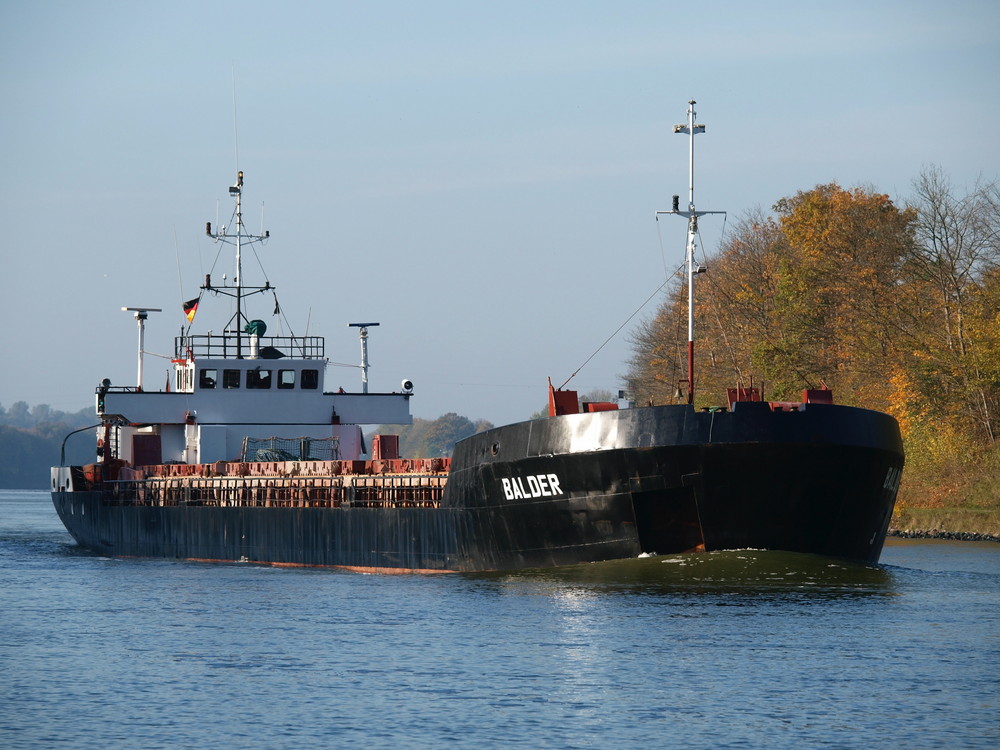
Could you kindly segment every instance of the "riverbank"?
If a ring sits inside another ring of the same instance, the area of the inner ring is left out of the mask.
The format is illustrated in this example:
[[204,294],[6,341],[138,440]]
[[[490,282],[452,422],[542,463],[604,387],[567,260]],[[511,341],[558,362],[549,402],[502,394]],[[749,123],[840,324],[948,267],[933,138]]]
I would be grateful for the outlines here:
[[1000,442],[987,446],[966,446],[946,451],[930,452],[918,444],[907,444],[907,463],[890,527],[890,534],[897,537],[966,540],[1000,542]]
[[924,530],[901,530],[889,529],[887,536],[896,538],[915,539],[941,539],[961,541],[991,542],[1000,543],[1000,536],[973,532],[960,532],[944,531],[936,529]]
[[965,508],[961,507],[943,508],[939,507],[927,508],[897,507],[888,531],[890,536],[904,538],[921,538],[1000,542],[1000,513],[994,508]]

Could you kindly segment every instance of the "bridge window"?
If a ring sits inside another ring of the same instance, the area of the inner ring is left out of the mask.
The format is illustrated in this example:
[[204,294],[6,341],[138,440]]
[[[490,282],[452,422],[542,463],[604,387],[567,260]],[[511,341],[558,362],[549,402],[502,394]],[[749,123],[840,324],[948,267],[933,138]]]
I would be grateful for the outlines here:
[[199,389],[214,389],[216,386],[218,375],[216,369],[204,369],[200,371],[199,380]]
[[277,388],[282,389],[292,389],[295,385],[295,377],[296,371],[288,369],[280,369],[278,372],[278,377]]
[[240,379],[241,371],[237,369],[225,369],[223,372],[223,389],[238,389],[240,386]]
[[301,388],[306,389],[316,389],[318,386],[318,370],[312,369],[304,369],[301,373]]
[[263,369],[256,368],[247,371],[247,376],[246,387],[249,389],[269,389],[271,386],[271,375],[272,371]]

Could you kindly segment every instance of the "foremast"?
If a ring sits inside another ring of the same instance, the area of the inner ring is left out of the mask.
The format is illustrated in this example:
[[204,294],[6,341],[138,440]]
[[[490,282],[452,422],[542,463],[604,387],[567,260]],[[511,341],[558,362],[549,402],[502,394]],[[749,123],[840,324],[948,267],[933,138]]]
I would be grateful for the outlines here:
[[698,217],[711,214],[725,214],[725,211],[698,211],[695,206],[694,191],[694,135],[706,132],[705,124],[695,124],[696,114],[694,108],[696,100],[690,100],[687,112],[687,123],[674,125],[673,132],[689,135],[689,196],[687,210],[680,210],[678,194],[672,197],[672,209],[668,211],[657,211],[655,215],[668,214],[683,216],[688,219],[686,255],[688,303],[688,331],[687,354],[688,359],[687,396],[687,403],[693,404],[695,389],[694,354],[694,279],[696,275],[707,271],[706,267],[695,263],[696,236],[698,232]]

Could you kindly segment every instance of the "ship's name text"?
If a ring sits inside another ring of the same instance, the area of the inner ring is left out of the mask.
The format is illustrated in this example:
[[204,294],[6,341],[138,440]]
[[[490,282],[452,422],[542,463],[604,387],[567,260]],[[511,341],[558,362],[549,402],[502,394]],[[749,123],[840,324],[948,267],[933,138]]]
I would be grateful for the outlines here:
[[564,494],[560,486],[560,480],[558,476],[550,473],[546,474],[530,475],[526,477],[502,478],[501,481],[504,493],[507,500],[557,496]]

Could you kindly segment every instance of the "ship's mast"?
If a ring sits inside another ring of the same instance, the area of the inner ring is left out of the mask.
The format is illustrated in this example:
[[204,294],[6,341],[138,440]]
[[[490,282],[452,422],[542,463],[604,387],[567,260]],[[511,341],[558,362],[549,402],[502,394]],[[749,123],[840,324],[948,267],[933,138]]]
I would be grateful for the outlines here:
[[255,242],[263,242],[269,238],[270,234],[268,230],[259,235],[253,235],[246,232],[243,224],[241,203],[243,182],[243,173],[240,169],[237,174],[236,184],[229,187],[229,192],[235,201],[235,214],[236,226],[235,233],[228,232],[226,227],[220,227],[216,233],[212,231],[211,223],[206,224],[206,234],[216,240],[235,245],[235,277],[233,286],[218,286],[211,283],[210,277],[206,277],[206,284],[200,288],[234,297],[236,302],[236,311],[230,322],[231,326],[235,321],[236,345],[236,357],[242,359],[242,340],[243,326],[248,322],[243,311],[243,298],[250,295],[274,289],[267,280],[263,287],[244,287],[242,273],[242,251],[244,242],[249,245]]
[[705,125],[695,123],[695,100],[690,100],[687,112],[687,122],[673,126],[673,133],[689,134],[689,198],[687,211],[681,211],[679,205],[679,196],[674,195],[672,199],[672,209],[668,211],[657,211],[655,215],[666,214],[673,214],[686,217],[688,221],[686,252],[688,302],[688,342],[687,351],[688,357],[687,402],[693,405],[695,389],[694,356],[694,277],[708,270],[705,266],[695,265],[695,251],[698,228],[698,217],[710,214],[726,214],[722,211],[696,211],[694,195],[694,135],[705,132]]
[[243,172],[238,170],[237,179],[237,184],[229,189],[230,193],[235,199],[235,213],[237,226],[236,235],[236,251],[235,264],[236,276],[234,280],[236,288],[236,311],[237,357],[242,359],[241,338],[241,323],[243,318],[241,305],[242,299],[242,240],[243,230],[241,204],[241,196],[243,180]]

